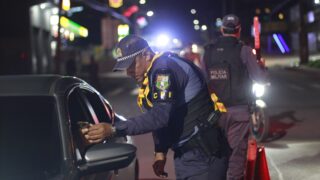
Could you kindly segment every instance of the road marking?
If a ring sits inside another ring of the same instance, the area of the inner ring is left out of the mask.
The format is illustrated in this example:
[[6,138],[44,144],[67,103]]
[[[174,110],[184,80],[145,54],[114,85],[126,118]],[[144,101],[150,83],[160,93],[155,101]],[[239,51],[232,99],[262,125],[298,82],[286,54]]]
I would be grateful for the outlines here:
[[305,89],[297,85],[293,84],[289,84],[288,86],[293,89],[300,91],[303,91]]
[[312,85],[311,83],[311,87],[313,87],[319,89],[320,89],[320,84],[313,83]]
[[278,179],[280,180],[284,180],[283,176],[280,170],[275,163],[271,157],[271,156],[268,157],[270,164],[271,162],[271,166],[274,167],[274,168],[276,171],[278,175]]
[[124,91],[124,88],[118,88],[114,90],[109,93],[107,93],[109,97],[110,96],[114,96],[119,94]]

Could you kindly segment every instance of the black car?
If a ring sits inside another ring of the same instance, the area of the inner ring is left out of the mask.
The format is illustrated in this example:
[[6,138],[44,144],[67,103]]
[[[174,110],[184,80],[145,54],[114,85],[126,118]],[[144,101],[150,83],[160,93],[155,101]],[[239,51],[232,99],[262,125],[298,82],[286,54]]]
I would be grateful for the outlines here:
[[[68,180],[81,179],[111,179],[113,173],[122,168],[130,166],[136,169],[134,166],[136,162],[136,149],[133,145],[126,142],[126,137],[115,137],[107,140],[103,143],[92,145],[88,145],[84,142],[79,130],[79,122],[86,122],[90,123],[107,122],[112,123],[114,114],[110,105],[103,96],[87,83],[79,78],[56,75],[19,75],[15,76],[0,76],[0,180],[32,180],[61,179]],[[137,178],[137,171],[135,171],[128,179],[133,179]]]

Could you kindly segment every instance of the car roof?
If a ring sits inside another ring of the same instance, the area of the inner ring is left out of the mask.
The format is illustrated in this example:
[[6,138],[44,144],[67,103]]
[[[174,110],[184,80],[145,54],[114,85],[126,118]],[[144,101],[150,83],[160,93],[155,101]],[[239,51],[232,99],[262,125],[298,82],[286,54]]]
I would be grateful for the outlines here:
[[49,95],[49,96],[54,94],[57,92],[57,88],[59,89],[58,91],[63,91],[75,83],[80,83],[84,82],[84,81],[75,77],[59,75],[54,75],[46,74],[44,75],[12,75],[0,76],[0,96],[6,96],[15,95],[19,96],[28,95],[45,95],[43,96]]

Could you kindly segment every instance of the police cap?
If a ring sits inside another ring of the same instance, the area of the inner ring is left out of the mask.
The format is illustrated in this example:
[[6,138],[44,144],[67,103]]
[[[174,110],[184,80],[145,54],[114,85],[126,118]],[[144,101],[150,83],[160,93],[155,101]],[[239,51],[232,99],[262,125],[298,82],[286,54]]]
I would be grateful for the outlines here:
[[239,18],[235,15],[233,14],[229,14],[225,16],[224,16],[222,20],[222,28],[229,31],[234,32],[238,31],[241,26]]
[[126,70],[133,62],[136,56],[143,52],[144,50],[149,48],[147,41],[140,37],[136,35],[129,35],[120,40],[120,42],[116,45],[115,49],[116,57],[116,61],[117,61],[113,69],[113,71]]

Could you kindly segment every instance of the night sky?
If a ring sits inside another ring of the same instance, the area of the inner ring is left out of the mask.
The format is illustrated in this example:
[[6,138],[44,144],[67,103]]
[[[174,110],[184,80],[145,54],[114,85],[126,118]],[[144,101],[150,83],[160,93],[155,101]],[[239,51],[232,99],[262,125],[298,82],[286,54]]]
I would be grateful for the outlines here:
[[[200,25],[204,24],[208,26],[214,26],[214,21],[217,17],[221,17],[222,12],[221,9],[222,3],[217,0],[214,6],[211,1],[207,0],[194,0],[190,1],[176,0],[163,0],[159,1],[151,0],[146,2],[148,2],[148,6],[155,12],[154,16],[150,18],[150,23],[148,27],[146,27],[144,32],[148,33],[165,31],[178,38],[187,40],[191,38],[199,38],[199,31],[195,31],[193,27],[193,19],[197,19],[200,21]],[[192,8],[196,9],[197,13],[193,15],[189,12]]]
[[[173,36],[183,39],[199,39],[199,31],[195,31],[193,28],[193,19],[197,18],[200,22],[200,25],[204,24],[211,28],[215,28],[215,20],[218,18],[222,18],[224,14],[234,13],[240,17],[242,24],[242,36],[245,38],[250,38],[251,28],[253,21],[253,17],[255,14],[255,9],[267,7],[272,8],[280,4],[278,0],[147,0],[147,4],[148,8],[154,11],[155,15],[151,17],[149,26],[145,28],[143,32],[150,33],[160,31],[168,31],[173,34]],[[189,12],[193,7],[197,12],[194,16]]]
[[[152,10],[155,12],[154,16],[149,19],[149,25],[142,30],[142,33],[151,34],[151,33],[155,34],[161,32],[168,32],[173,36],[182,39],[195,39],[199,38],[199,31],[195,31],[193,28],[193,24],[192,20],[196,18],[200,21],[200,25],[204,24],[213,29],[216,18],[221,18],[226,13],[236,13],[241,19],[243,27],[242,28],[242,36],[250,36],[250,27],[251,25],[255,7],[259,7],[267,6],[271,7],[281,3],[277,0],[146,0],[147,4],[143,5],[146,8],[141,8],[141,11],[146,10]],[[13,1],[1,0],[1,17],[4,17],[2,21],[2,27],[7,27],[1,30],[5,33],[0,34],[3,37],[14,36],[18,37],[23,36],[28,36],[29,32],[28,26],[29,22],[28,12],[29,6],[38,2],[37,0],[26,0],[16,3]],[[79,22],[84,25],[91,26],[90,23],[94,21],[94,18],[87,20],[89,16],[86,14],[84,20]],[[189,12],[194,7],[198,12],[194,15]],[[98,20],[97,23],[92,23],[91,29],[99,24]],[[131,0],[131,2],[138,3],[138,0]],[[130,0],[124,0],[126,3]]]

